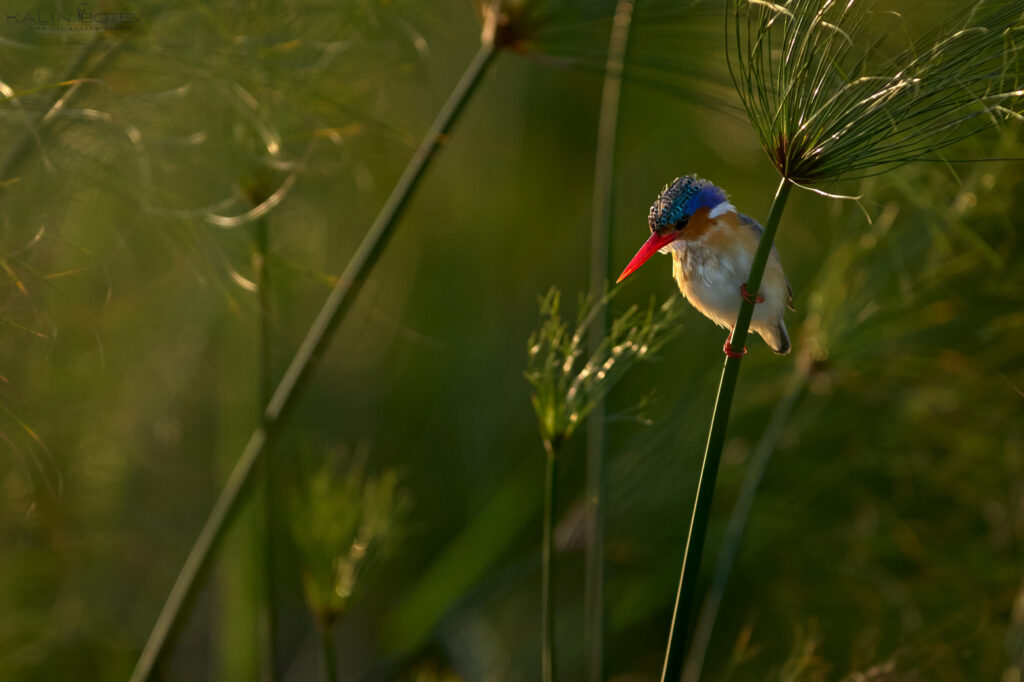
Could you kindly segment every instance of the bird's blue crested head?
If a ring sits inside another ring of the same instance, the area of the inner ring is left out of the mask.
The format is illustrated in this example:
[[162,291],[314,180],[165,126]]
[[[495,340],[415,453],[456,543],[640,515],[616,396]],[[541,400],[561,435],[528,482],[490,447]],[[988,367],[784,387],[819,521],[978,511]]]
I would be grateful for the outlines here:
[[725,192],[714,184],[695,175],[688,175],[676,179],[663,189],[649,211],[649,225],[652,232],[660,232],[672,226],[683,226],[695,212],[703,208],[711,209],[728,200]]

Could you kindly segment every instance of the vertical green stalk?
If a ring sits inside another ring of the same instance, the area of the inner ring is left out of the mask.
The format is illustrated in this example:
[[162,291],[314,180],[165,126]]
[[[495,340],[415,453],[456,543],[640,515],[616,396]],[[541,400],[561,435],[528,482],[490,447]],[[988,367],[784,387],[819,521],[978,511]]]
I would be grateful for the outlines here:
[[[701,560],[711,509],[715,484],[741,361],[741,357],[727,357],[721,378],[696,495],[695,504],[686,546],[662,674],[662,682],[677,682],[680,678],[689,632],[689,623],[694,601]],[[783,178],[780,183],[751,266],[746,288],[752,292],[758,291],[777,228],[792,185],[788,179]],[[754,304],[744,299],[732,334],[731,349],[739,353],[743,350],[753,312]]]
[[553,584],[554,562],[554,551],[553,542],[555,491],[557,473],[556,458],[558,446],[549,440],[544,440],[546,455],[546,468],[543,521],[542,560],[542,610],[541,629],[542,651],[542,682],[555,682],[556,676],[555,608]]
[[[260,621],[262,582],[262,499],[250,499],[240,504],[237,523],[225,533],[222,552],[223,559],[211,568],[211,590],[215,592],[216,616],[211,624],[216,628],[211,634],[212,654],[210,677],[214,679],[260,682],[261,654]],[[252,410],[238,409],[231,399],[242,386],[246,396],[257,395],[257,375],[255,371],[254,353],[238,353],[239,344],[254,344],[256,333],[253,325],[240,325],[234,316],[221,316],[217,324],[214,364],[218,369],[212,399],[215,406],[212,417],[216,423],[216,435],[212,438],[213,476],[226,476],[234,465],[240,432],[253,427]]]
[[317,630],[319,635],[323,672],[323,678],[324,682],[335,682],[338,680],[337,657],[334,641],[333,630],[330,625],[322,624],[317,624]]
[[[276,499],[275,495],[277,478],[272,445],[268,444],[262,464],[262,541],[263,559],[262,592],[260,600],[260,677],[263,682],[273,682],[276,678],[276,647],[277,635],[276,590]],[[255,222],[253,267],[258,309],[257,369],[258,373],[258,404],[260,426],[266,427],[263,408],[270,400],[272,389],[270,343],[270,300],[267,261],[269,234],[269,216],[263,215]]]
[[[614,158],[621,93],[622,76],[634,4],[633,0],[621,0],[616,8],[609,45],[599,118],[595,165],[590,273],[590,295],[592,301],[600,301],[604,293],[609,265]],[[603,397],[594,406],[587,423],[587,475],[586,486],[587,528],[584,624],[586,679],[590,682],[603,681],[604,655],[604,542],[606,490],[605,406]],[[608,321],[607,307],[603,306],[593,317],[588,334],[588,345],[591,355],[597,352],[607,333]]]
[[131,682],[143,682],[149,678],[188,602],[197,588],[198,580],[238,506],[256,464],[267,445],[268,440],[277,430],[324,351],[334,332],[384,249],[398,219],[441,143],[450,130],[496,54],[492,30],[485,34],[480,48],[450,95],[401,176],[387,201],[327,298],[267,404],[263,421],[253,432],[197,538],[194,542],[152,630],[131,677]]
[[765,473],[769,460],[779,441],[791,414],[803,392],[810,374],[810,356],[803,356],[799,360],[782,399],[776,405],[769,422],[750,460],[739,495],[731,513],[723,542],[716,561],[712,582],[708,595],[700,611],[683,674],[683,682],[699,682],[714,626],[739,545],[754,498]]

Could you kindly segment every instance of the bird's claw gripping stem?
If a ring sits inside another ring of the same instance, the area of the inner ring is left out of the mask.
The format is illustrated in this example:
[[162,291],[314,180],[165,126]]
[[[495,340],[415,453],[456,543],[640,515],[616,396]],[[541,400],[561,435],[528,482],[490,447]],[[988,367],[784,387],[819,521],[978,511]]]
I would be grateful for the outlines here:
[[746,285],[746,283],[743,283],[740,288],[741,293],[741,297],[746,301],[752,304],[762,303],[765,300],[763,296],[759,295],[755,297],[748,292]]
[[[722,349],[729,358],[741,358],[747,354],[747,347],[743,348],[742,352],[734,350],[731,346],[732,338],[732,330]],[[764,297],[760,295],[756,296],[751,295],[747,288],[746,283],[742,283],[740,288],[740,292],[743,299],[751,304],[755,304],[764,302]]]
[[723,350],[726,355],[731,358],[740,358],[744,357],[747,353],[747,349],[748,348],[744,347],[741,353],[733,350],[730,345],[729,339],[723,346]]
[[731,348],[733,331],[732,329],[723,347],[723,350],[726,355],[731,358],[741,358],[747,354],[747,349],[745,346],[740,352]]

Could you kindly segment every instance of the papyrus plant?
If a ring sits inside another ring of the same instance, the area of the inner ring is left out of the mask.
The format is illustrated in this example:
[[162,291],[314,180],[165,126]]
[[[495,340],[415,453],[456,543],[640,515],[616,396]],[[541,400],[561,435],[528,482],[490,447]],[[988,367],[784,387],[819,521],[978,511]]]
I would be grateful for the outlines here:
[[678,331],[677,322],[681,315],[676,297],[671,297],[658,307],[653,304],[644,309],[634,305],[612,321],[608,335],[601,340],[593,354],[587,354],[587,335],[590,322],[608,303],[608,296],[596,303],[588,297],[581,297],[575,322],[571,328],[560,312],[561,293],[553,287],[540,301],[541,327],[529,339],[526,377],[533,388],[532,401],[546,447],[557,450],[587,416],[594,405],[636,362],[651,357]]
[[589,297],[581,298],[575,323],[572,327],[560,314],[560,292],[553,287],[540,301],[542,325],[529,339],[526,377],[533,388],[531,399],[537,417],[546,454],[546,474],[544,504],[542,553],[542,679],[547,682],[555,679],[555,611],[552,587],[554,506],[557,455],[566,441],[608,391],[636,362],[652,356],[677,332],[680,313],[677,297],[672,297],[658,307],[653,302],[645,309],[633,306],[611,322],[608,334],[597,343],[595,351],[589,354],[587,337],[593,318],[605,309],[610,297],[606,296],[596,303]]
[[337,679],[336,658],[333,643],[333,626],[348,608],[355,595],[375,566],[392,552],[401,536],[401,527],[409,506],[408,499],[401,489],[397,473],[391,470],[378,475],[367,474],[362,465],[342,467],[336,458],[326,457],[292,495],[290,514],[291,527],[298,558],[304,595],[320,636],[325,674],[328,680]]
[[1022,81],[1021,42],[1024,37],[1021,2],[995,0],[967,3],[911,45],[898,45],[906,30],[902,16],[886,10],[884,3],[861,0],[793,0],[779,3],[743,0],[731,3],[729,68],[749,119],[773,165],[785,180],[813,186],[827,185],[842,177],[873,175],[932,154],[1007,117],[1019,117]]
[[[873,175],[928,156],[1009,117],[1020,117],[1022,65],[1020,43],[1024,28],[1022,3],[1003,0],[968,2],[918,39],[900,44],[904,20],[879,3],[866,0],[731,0],[726,13],[730,71],[748,117],[766,153],[781,178],[746,285],[756,292],[792,185],[822,187],[846,177]],[[680,678],[713,493],[741,359],[730,357],[725,362],[698,487],[662,675],[663,682]],[[743,301],[733,335],[733,349],[743,349],[754,303]]]

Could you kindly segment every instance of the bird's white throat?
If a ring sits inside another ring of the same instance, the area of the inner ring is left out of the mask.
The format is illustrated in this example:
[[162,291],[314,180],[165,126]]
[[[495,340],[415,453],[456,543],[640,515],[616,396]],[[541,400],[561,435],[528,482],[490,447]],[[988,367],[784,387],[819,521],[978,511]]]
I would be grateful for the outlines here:
[[659,249],[659,253],[665,254],[669,254],[674,251],[681,255],[683,255],[686,249],[685,243],[681,240],[676,240]]

